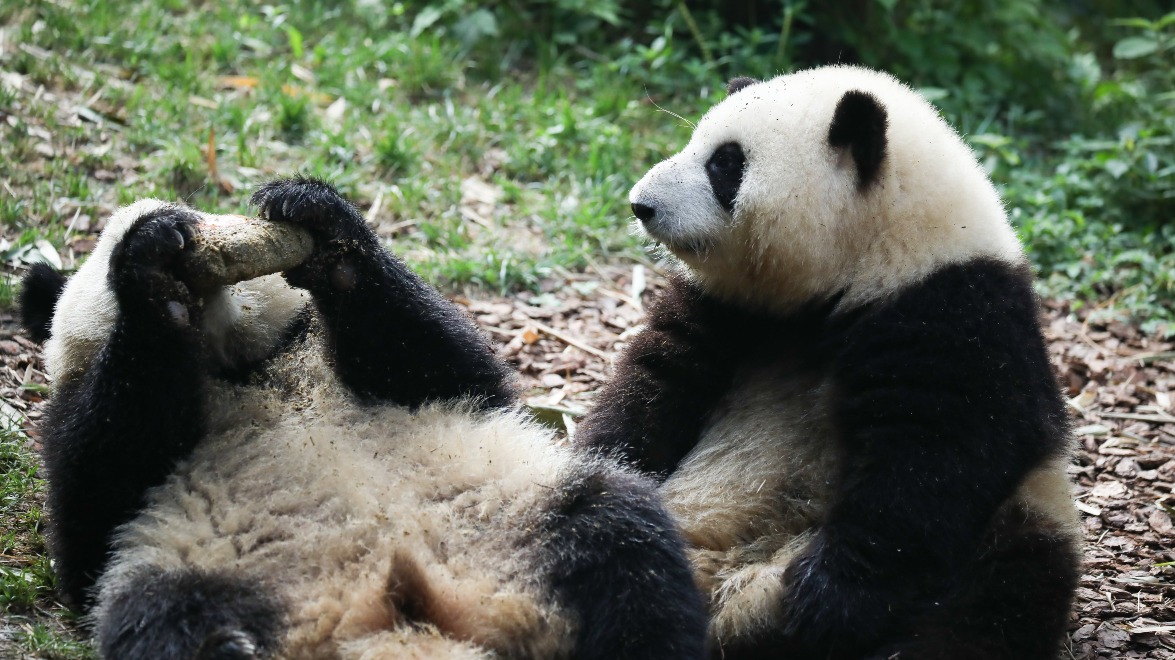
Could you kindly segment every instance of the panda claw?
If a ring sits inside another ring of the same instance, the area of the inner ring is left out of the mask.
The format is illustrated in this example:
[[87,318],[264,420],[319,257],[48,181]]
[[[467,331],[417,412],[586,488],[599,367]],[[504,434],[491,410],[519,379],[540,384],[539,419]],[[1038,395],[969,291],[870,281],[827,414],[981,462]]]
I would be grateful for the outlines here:
[[295,213],[295,203],[293,198],[287,197],[282,201],[281,214],[281,220],[287,220],[293,217]]
[[168,301],[165,306],[169,317],[177,326],[186,327],[190,324],[190,315],[187,306],[180,302],[176,301]]
[[241,630],[221,630],[208,637],[202,645],[196,656],[197,660],[247,660],[260,657],[257,646],[252,636]]

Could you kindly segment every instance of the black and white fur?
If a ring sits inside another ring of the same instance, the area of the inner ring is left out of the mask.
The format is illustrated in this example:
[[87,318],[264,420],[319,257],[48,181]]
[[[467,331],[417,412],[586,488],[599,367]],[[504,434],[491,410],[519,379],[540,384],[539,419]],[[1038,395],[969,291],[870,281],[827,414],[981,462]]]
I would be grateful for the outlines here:
[[174,273],[176,258],[189,244],[196,222],[216,219],[186,207],[148,199],[122,209],[112,217],[87,263],[65,285],[51,269],[37,268],[25,279],[24,313],[34,334],[45,335],[49,304],[58,296],[45,353],[54,391],[41,428],[49,483],[50,547],[62,593],[75,608],[88,611],[102,654],[107,658],[659,658],[701,657],[705,638],[705,606],[694,585],[678,535],[647,482],[612,463],[561,445],[515,408],[510,372],[463,314],[386,251],[353,207],[325,183],[287,179],[263,186],[253,197],[265,219],[302,225],[315,237],[315,253],[298,268],[198,296]]
[[704,115],[683,151],[654,167],[634,186],[629,199],[645,233],[673,253],[682,264],[580,428],[579,443],[615,451],[662,480],[661,493],[689,543],[696,579],[710,599],[715,654],[724,658],[971,658],[1021,660],[1054,658],[1068,620],[1078,567],[1077,528],[1066,467],[1070,442],[1065,411],[1046,356],[1029,268],[993,187],[962,140],[917,93],[886,74],[839,65],[761,81],[738,79],[727,98]]

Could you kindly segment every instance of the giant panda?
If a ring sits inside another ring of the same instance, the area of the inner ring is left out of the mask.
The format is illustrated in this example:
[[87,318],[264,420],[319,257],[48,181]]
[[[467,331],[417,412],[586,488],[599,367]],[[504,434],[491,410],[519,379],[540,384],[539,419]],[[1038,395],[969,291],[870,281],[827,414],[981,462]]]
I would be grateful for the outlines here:
[[726,98],[703,115],[684,149],[647,172],[628,197],[640,230],[674,256],[678,267],[579,428],[577,443],[613,452],[661,481],[659,490],[687,541],[697,582],[709,600],[716,658],[1053,659],[1066,628],[1078,570],[1078,531],[1066,468],[1070,443],[1065,410],[1047,360],[1028,265],[993,186],[963,141],[919,94],[887,74],[850,66],[830,66],[759,81],[735,79]]
[[265,220],[301,226],[314,237],[314,253],[296,268],[199,295],[175,266],[201,223],[224,220],[181,205],[147,199],[123,208],[111,217],[89,259],[67,283],[45,266],[27,275],[22,297],[31,332],[49,335],[44,355],[53,390],[41,427],[49,487],[50,548],[60,588],[69,605],[88,613],[101,654],[111,659],[390,658],[696,658],[704,656],[706,614],[679,537],[647,480],[612,462],[560,444],[516,408],[510,371],[466,317],[383,248],[356,210],[325,182],[291,178],[262,186],[253,198]]

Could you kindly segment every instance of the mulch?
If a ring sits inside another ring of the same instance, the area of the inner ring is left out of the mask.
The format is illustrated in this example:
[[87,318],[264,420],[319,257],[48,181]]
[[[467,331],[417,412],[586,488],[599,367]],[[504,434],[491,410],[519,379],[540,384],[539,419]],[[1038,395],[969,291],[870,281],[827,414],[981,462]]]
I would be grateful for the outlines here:
[[[1053,365],[1069,399],[1076,442],[1071,472],[1085,533],[1085,562],[1071,624],[1070,643],[1062,658],[1147,658],[1175,660],[1175,417],[1175,343],[1144,335],[1132,324],[1096,321],[1090,310],[1075,311],[1066,304],[1047,300],[1041,313]],[[664,280],[653,263],[632,266],[602,266],[583,273],[562,272],[543,283],[542,292],[500,298],[474,292],[454,297],[500,345],[500,353],[518,367],[525,400],[547,421],[574,429],[575,416],[591,406],[592,396],[609,373],[610,361],[640,327],[644,309]],[[35,424],[43,405],[40,388],[26,386],[45,383],[34,344],[15,332],[10,314],[0,316],[0,413],[20,413]]]

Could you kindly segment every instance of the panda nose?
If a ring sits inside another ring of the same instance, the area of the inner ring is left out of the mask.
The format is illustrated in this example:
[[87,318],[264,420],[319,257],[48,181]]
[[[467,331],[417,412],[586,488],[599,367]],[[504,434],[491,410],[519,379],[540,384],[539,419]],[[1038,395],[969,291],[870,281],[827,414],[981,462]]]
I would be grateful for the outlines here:
[[655,218],[656,212],[656,208],[640,203],[632,203],[631,206],[632,210],[636,217],[646,224],[650,222]]

